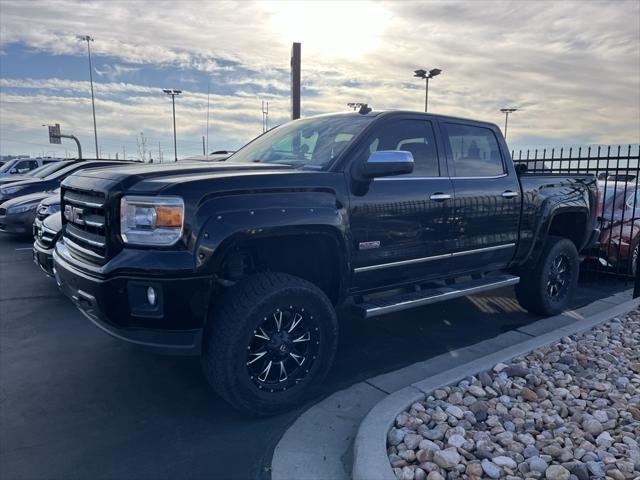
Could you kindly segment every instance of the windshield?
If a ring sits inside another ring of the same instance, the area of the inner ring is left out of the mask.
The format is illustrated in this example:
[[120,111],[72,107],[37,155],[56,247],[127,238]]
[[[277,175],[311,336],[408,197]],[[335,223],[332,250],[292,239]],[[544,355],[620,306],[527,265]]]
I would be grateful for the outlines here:
[[55,163],[50,163],[42,166],[30,172],[28,176],[40,178],[44,178],[68,164],[67,162],[53,162]]
[[344,150],[354,137],[364,129],[374,117],[359,115],[331,115],[293,121],[274,129],[259,137],[230,157],[229,162],[251,163],[250,162],[286,164],[296,166],[313,166],[319,168],[325,167]]
[[5,173],[7,172],[17,163],[18,159],[14,159],[7,162],[3,165],[0,168],[0,173]]

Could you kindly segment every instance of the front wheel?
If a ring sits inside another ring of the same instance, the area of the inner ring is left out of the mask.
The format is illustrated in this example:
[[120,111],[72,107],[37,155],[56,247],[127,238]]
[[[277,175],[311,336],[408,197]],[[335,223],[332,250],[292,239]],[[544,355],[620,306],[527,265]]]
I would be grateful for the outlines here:
[[568,307],[577,287],[577,283],[579,272],[579,258],[575,245],[569,239],[549,235],[537,264],[533,267],[520,272],[520,282],[515,289],[518,302],[529,312],[544,315],[554,315],[560,313]]
[[255,415],[270,415],[289,410],[303,401],[319,389],[330,368],[337,347],[338,325],[334,308],[324,293],[314,285],[300,278],[280,273],[259,273],[246,278],[231,288],[217,301],[205,331],[203,342],[202,365],[206,378],[215,390],[233,406],[242,411]]

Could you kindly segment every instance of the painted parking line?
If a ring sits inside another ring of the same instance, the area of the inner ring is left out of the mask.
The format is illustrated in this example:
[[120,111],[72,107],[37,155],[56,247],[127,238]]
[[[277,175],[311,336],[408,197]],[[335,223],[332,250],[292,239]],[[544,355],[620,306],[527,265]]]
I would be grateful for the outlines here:
[[19,251],[26,250],[30,250],[34,247],[20,247],[22,248],[17,248],[14,250]]

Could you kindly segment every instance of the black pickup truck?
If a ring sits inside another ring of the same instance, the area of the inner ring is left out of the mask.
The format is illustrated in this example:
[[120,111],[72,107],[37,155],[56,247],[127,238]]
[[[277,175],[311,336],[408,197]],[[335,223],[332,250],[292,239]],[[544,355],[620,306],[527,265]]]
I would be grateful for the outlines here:
[[337,345],[338,327],[335,306],[348,302],[359,316],[369,317],[514,284],[519,302],[532,313],[553,314],[564,310],[577,285],[580,251],[592,246],[598,237],[595,220],[597,190],[594,177],[587,175],[528,174],[513,164],[500,130],[494,124],[422,113],[368,111],[318,116],[290,122],[265,133],[221,163],[212,165],[206,172],[187,173],[156,167],[96,169],[71,175],[62,185],[63,234],[54,251],[55,273],[60,288],[95,325],[116,338],[161,352],[200,355],[207,380],[231,405],[254,414],[270,414],[291,408],[319,387],[330,368]]

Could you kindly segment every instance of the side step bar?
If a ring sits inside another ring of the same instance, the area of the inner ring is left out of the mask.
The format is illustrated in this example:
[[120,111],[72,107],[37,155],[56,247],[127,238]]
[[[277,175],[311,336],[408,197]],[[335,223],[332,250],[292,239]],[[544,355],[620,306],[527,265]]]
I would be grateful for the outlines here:
[[370,300],[354,306],[356,313],[364,318],[368,318],[395,312],[407,309],[443,301],[504,287],[519,283],[520,277],[505,274],[496,275],[449,286],[435,288]]

